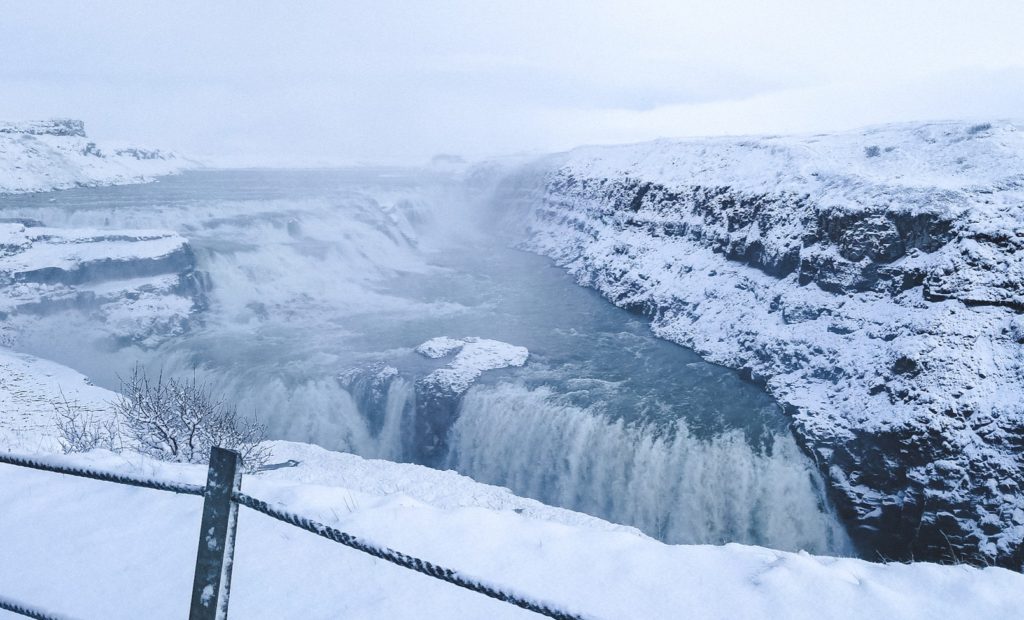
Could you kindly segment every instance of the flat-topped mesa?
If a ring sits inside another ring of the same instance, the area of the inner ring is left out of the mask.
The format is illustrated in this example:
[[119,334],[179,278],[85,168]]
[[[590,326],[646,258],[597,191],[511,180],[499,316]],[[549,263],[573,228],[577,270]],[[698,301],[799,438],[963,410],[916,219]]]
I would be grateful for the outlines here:
[[90,140],[86,135],[83,121],[67,119],[54,119],[16,122],[0,122],[0,193],[26,193],[85,187],[138,183],[152,181],[158,177],[178,173],[197,164],[163,151],[125,146],[110,146]]
[[45,135],[72,137],[86,137],[84,122],[80,120],[70,119],[51,119],[45,120],[22,121],[18,122],[0,121],[0,133],[12,134]]
[[832,496],[864,553],[917,560],[964,560],[1022,568],[1024,560],[1024,284],[1024,124],[947,122],[894,125],[841,134],[789,137],[692,139],[613,147],[587,147],[550,158],[507,176],[497,195],[528,221],[526,248],[547,255],[620,306],[650,314],[655,332],[762,382],[793,416],[793,433],[827,478]]

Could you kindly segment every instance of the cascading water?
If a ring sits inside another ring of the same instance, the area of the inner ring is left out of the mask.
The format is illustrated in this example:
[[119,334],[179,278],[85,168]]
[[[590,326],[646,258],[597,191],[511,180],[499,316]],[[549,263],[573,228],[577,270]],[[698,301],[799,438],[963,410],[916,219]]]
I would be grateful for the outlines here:
[[844,530],[822,505],[821,485],[814,470],[805,463],[789,434],[772,434],[771,448],[755,449],[739,430],[733,430],[711,439],[698,439],[681,420],[663,431],[606,417],[568,403],[547,388],[529,389],[521,385],[505,383],[471,390],[463,401],[459,418],[453,428],[449,466],[480,481],[504,485],[519,494],[635,526],[653,536],[670,543],[740,542],[823,553],[850,552]]
[[851,552],[846,537],[829,509],[816,474],[789,436],[784,415],[765,393],[727,370],[704,362],[692,352],[653,337],[646,322],[612,306],[540,257],[512,250],[487,231],[463,230],[467,218],[447,181],[426,175],[365,171],[191,172],[155,185],[76,189],[49,196],[0,197],[5,216],[35,218],[53,226],[172,228],[187,237],[210,283],[209,306],[189,332],[154,345],[123,345],[83,309],[80,315],[58,314],[26,324],[17,343],[21,349],[74,366],[108,387],[117,388],[116,376],[140,361],[154,372],[197,374],[245,412],[257,412],[275,438],[306,441],[375,458],[418,460],[424,438],[416,435],[418,415],[445,420],[418,393],[421,379],[447,362],[418,356],[412,348],[435,336],[488,338],[526,347],[531,354],[525,367],[488,371],[460,399],[444,401],[456,418],[434,462],[537,499],[628,524],[669,542],[743,542],[839,554]]

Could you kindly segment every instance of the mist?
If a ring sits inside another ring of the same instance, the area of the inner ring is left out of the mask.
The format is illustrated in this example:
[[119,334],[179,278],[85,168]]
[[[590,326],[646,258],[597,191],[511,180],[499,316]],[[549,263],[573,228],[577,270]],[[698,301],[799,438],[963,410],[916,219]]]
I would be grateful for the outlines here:
[[563,150],[580,144],[631,142],[671,136],[827,131],[891,121],[1013,117],[1024,108],[1024,47],[1018,43],[1024,8],[1016,2],[868,2],[841,4],[795,1],[764,4],[737,1],[672,3],[642,2],[360,2],[301,2],[288,5],[181,2],[156,7],[109,2],[0,3],[4,16],[0,29],[0,118],[72,117],[85,119],[91,137],[103,142],[131,142],[171,149],[214,166],[320,166],[371,162],[421,164],[437,153],[455,153],[471,159],[512,153]]

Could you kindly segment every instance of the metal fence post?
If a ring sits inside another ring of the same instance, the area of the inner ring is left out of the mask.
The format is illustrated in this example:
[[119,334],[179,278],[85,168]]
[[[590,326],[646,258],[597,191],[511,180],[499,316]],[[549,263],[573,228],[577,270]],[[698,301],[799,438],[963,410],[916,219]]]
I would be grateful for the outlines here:
[[234,451],[213,447],[211,451],[200,533],[189,620],[225,620],[227,613],[238,506],[231,499],[232,493],[240,490],[242,472],[240,455]]

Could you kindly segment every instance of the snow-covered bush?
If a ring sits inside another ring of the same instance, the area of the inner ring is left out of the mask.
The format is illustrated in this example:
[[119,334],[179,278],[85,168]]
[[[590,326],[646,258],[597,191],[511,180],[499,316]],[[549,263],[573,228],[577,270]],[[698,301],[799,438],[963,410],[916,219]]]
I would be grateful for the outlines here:
[[206,384],[197,382],[196,377],[186,380],[179,380],[158,375],[155,381],[150,380],[143,369],[137,366],[127,379],[123,379],[119,396],[113,404],[117,420],[123,434],[134,449],[160,460],[196,463],[207,462],[212,447],[217,446],[237,451],[241,456],[244,468],[251,472],[265,464],[269,455],[267,449],[259,444],[265,439],[266,428],[254,418],[246,419],[238,417],[237,408],[216,396]]
[[58,440],[65,454],[87,451],[100,448],[116,452],[121,450],[122,444],[120,429],[116,418],[83,410],[82,406],[76,401],[68,401],[61,391],[61,399],[53,403],[55,414],[55,421],[59,435]]
[[80,452],[101,448],[117,452],[127,448],[160,460],[195,463],[206,463],[213,445],[239,452],[245,471],[254,472],[267,462],[270,451],[260,443],[265,439],[266,428],[254,418],[239,418],[236,407],[215,396],[209,387],[193,378],[180,380],[159,375],[152,382],[142,368],[137,366],[127,378],[122,380],[120,392],[112,404],[112,416],[85,411],[76,403],[63,399],[55,403],[56,422],[60,443],[65,453]]

